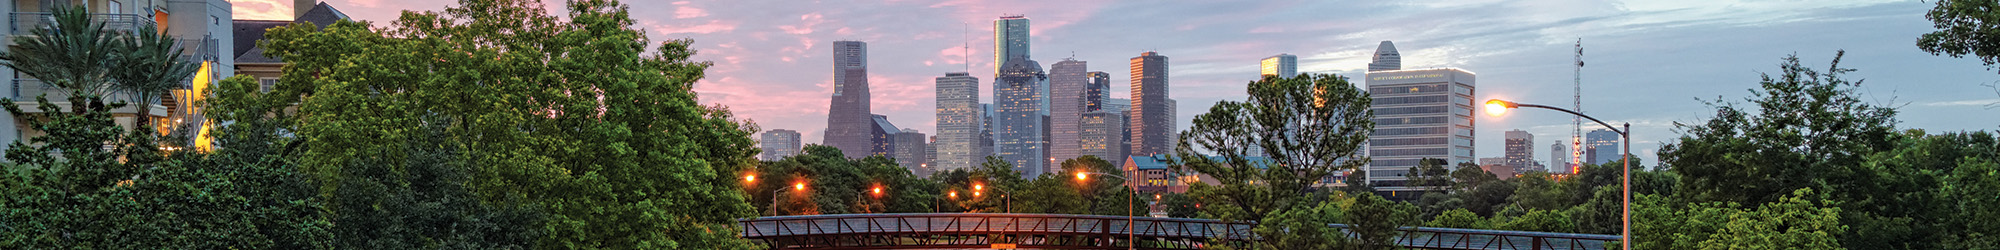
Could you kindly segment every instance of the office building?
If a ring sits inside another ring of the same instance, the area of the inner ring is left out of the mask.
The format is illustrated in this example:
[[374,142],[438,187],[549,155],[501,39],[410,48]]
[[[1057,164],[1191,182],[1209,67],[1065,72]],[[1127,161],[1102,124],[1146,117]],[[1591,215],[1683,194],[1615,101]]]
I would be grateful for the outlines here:
[[937,148],[938,154],[932,161],[938,163],[932,168],[941,170],[960,169],[973,167],[980,162],[980,144],[981,134],[985,131],[982,119],[981,108],[978,98],[979,92],[978,79],[965,72],[952,72],[936,79],[935,93],[936,105],[936,131],[937,142],[933,145]]
[[981,103],[981,131],[979,142],[979,152],[973,161],[972,166],[977,166],[984,163],[985,159],[994,155],[995,146],[994,135],[994,110],[992,104]]
[[1132,100],[1131,129],[1132,155],[1148,155],[1169,153],[1174,139],[1169,137],[1173,132],[1174,114],[1169,103],[1168,76],[1168,58],[1155,52],[1145,52],[1138,56],[1130,59],[1130,86]]
[[1569,149],[1569,144],[1557,139],[1551,146],[1551,158],[1548,171],[1552,173],[1560,173],[1564,174],[1573,173],[1571,157],[1572,153]]
[[1368,72],[1397,70],[1401,70],[1400,56],[1393,44],[1389,41],[1382,41],[1373,55],[1372,61],[1368,66]]
[[1280,54],[1262,59],[1260,63],[1260,74],[1264,76],[1277,76],[1283,78],[1289,78],[1297,75],[1297,57],[1289,54]]
[[1586,147],[1587,154],[1585,159],[1591,164],[1603,164],[1621,159],[1621,154],[1622,150],[1619,146],[1620,140],[1620,135],[1613,131],[1602,129],[1598,129],[1586,133],[1584,144]]
[[[1407,191],[1417,191],[1423,189],[1407,185],[1408,169],[1418,165],[1419,160],[1424,158],[1443,159],[1450,163],[1472,162],[1474,153],[1473,99],[1476,74],[1464,70],[1445,68],[1436,69],[1375,71],[1366,73],[1366,84],[1372,97],[1375,129],[1369,141],[1368,154],[1372,161],[1366,168],[1366,179],[1379,190],[1401,195]],[[1414,197],[1398,197],[1405,200]]]
[[1125,119],[1123,112],[1109,111],[1095,111],[1084,113],[1081,117],[1080,131],[1079,155],[1091,155],[1119,165],[1126,157],[1124,142],[1127,135],[1123,133],[1126,127],[1123,123]]
[[1020,57],[1015,57],[1007,62],[1000,75],[994,82],[994,116],[993,126],[995,145],[995,155],[1011,163],[1027,178],[1033,178],[1045,172],[1050,158],[1045,153],[1047,138],[1044,127],[1044,111],[1045,107],[1041,105],[1044,91],[1042,87],[1046,86],[1047,75],[1035,61]]
[[1088,80],[1084,88],[1084,93],[1082,97],[1083,112],[1093,112],[1103,110],[1106,99],[1110,98],[1110,81],[1108,73],[1097,71],[1093,71],[1086,74]]
[[895,148],[892,156],[899,166],[909,170],[913,173],[918,173],[919,171],[928,160],[927,158],[929,149],[928,136],[914,129],[904,128],[894,135],[895,142],[894,143]]
[[1019,15],[1003,16],[994,21],[994,43],[994,74],[997,79],[1005,65],[1011,58],[1018,57],[1031,60],[1030,52],[1030,32],[1029,19]]
[[772,129],[761,134],[760,141],[762,150],[760,159],[766,161],[778,161],[788,157],[796,155],[800,153],[802,145],[802,140],[801,135],[798,131],[783,129]]
[[1132,132],[1130,124],[1131,122],[1131,99],[1108,98],[1103,102],[1103,106],[1100,111],[1119,114],[1120,124],[1124,124],[1120,132],[1123,136],[1120,136],[1121,141],[1117,144],[1121,155],[1131,155],[1132,149],[1132,143],[1131,136]]
[[1070,59],[1066,59],[1050,65],[1049,76],[1050,97],[1049,102],[1049,148],[1050,156],[1059,162],[1080,156],[1080,121],[1087,110],[1085,99],[1089,95],[1091,79],[1087,70],[1087,62]]
[[885,115],[875,114],[871,114],[871,134],[869,151],[862,157],[878,155],[891,158],[895,157],[896,143],[896,134],[901,131],[889,121]]
[[1524,130],[1516,130],[1506,131],[1504,142],[1505,164],[1511,166],[1515,170],[1523,170],[1532,169],[1535,159],[1532,154],[1533,150],[1533,135]]
[[860,158],[884,151],[875,143],[875,139],[886,137],[886,134],[878,134],[871,118],[870,95],[867,77],[867,52],[866,43],[858,41],[835,41],[832,48],[833,54],[833,76],[834,90],[829,108],[827,127],[827,132],[824,136],[823,144],[839,149],[849,158]]

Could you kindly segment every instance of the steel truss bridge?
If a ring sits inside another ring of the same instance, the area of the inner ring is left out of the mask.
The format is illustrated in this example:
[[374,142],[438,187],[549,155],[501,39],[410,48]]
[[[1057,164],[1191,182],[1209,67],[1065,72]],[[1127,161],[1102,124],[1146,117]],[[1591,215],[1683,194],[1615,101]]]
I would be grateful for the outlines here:
[[[1125,217],[1092,215],[982,213],[908,213],[904,214],[848,214],[762,217],[739,220],[744,238],[763,243],[774,249],[953,249],[976,248],[1065,249],[1125,249],[1134,242],[1126,240],[1129,232],[1136,240],[1136,249],[1198,249],[1211,244],[1244,245],[1258,237],[1252,230],[1254,223],[1198,219],[1136,217],[1129,228]],[[1395,243],[1403,247],[1419,249],[1554,249],[1603,249],[1620,239],[1617,235],[1580,234],[1422,227],[1405,227]],[[1346,231],[1347,225],[1331,223],[1330,227]]]

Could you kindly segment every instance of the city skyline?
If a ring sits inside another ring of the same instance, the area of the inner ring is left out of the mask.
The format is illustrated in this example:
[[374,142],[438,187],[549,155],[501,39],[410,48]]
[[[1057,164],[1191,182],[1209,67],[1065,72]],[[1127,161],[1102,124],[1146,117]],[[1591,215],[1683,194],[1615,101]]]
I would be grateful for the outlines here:
[[[1079,60],[1112,61],[1149,49],[1175,56],[1173,98],[1186,102],[1177,115],[1180,128],[1216,100],[1242,100],[1241,86],[1258,72],[1248,61],[1278,53],[1299,55],[1299,72],[1358,76],[1378,41],[1396,41],[1406,69],[1457,67],[1477,71],[1485,84],[1478,99],[1501,98],[1528,103],[1569,104],[1569,47],[1579,36],[1590,53],[1585,56],[1583,111],[1613,123],[1633,122],[1635,155],[1650,163],[1660,141],[1678,137],[1670,124],[1709,117],[1698,98],[1738,102],[1779,57],[1795,53],[1807,62],[1824,62],[1839,48],[1850,52],[1842,65],[1860,70],[1850,76],[1869,80],[1861,91],[1883,103],[1901,104],[1903,125],[1938,130],[1991,129],[2000,118],[1962,115],[1997,112],[1980,106],[2000,99],[1980,83],[1992,82],[1992,74],[1974,60],[1934,56],[1914,49],[1915,36],[1931,29],[1921,17],[1930,4],[1912,1],[1826,1],[1784,4],[1751,4],[1610,2],[1561,5],[1562,11],[1510,11],[1551,6],[1540,0],[1416,5],[1348,2],[1319,3],[1285,2],[1145,6],[1130,2],[1094,3],[1065,7],[1029,3],[1007,4],[972,2],[920,3],[868,3],[844,8],[815,3],[749,10],[758,4],[632,2],[635,16],[656,42],[670,38],[695,38],[696,59],[716,62],[706,80],[696,85],[704,104],[723,104],[764,128],[798,130],[810,145],[822,137],[831,81],[825,76],[827,41],[847,39],[877,43],[870,80],[876,88],[874,110],[903,126],[933,133],[932,79],[944,73],[991,67],[991,32],[981,24],[1012,13],[1038,19],[1033,40],[1042,55],[1074,55]],[[1542,135],[1566,135],[1569,117],[1543,112],[1525,112],[1509,117],[1479,117],[1479,157],[1496,156],[1502,151],[1501,131],[1520,129]],[[332,1],[359,20],[375,21],[379,27],[397,14],[396,9],[437,10],[449,4],[443,1]],[[235,1],[239,19],[255,18],[262,13],[289,13],[289,1]],[[1414,18],[1438,13],[1479,16],[1458,21],[1427,21]],[[1336,18],[1304,14],[1324,11],[1370,14]],[[1648,94],[1640,98],[1592,98],[1628,92]],[[1112,97],[1127,97],[1129,89],[1114,88]],[[1282,20],[1301,21],[1291,26],[1269,26]],[[1234,16],[1255,16],[1257,20],[1227,20]],[[1122,39],[1118,34],[1156,34]],[[965,51],[970,51],[971,65],[962,64]],[[762,70],[798,73],[760,74]],[[1683,65],[1661,70],[1654,65]],[[890,22],[913,19],[932,22]],[[860,9],[907,10],[879,12]]]

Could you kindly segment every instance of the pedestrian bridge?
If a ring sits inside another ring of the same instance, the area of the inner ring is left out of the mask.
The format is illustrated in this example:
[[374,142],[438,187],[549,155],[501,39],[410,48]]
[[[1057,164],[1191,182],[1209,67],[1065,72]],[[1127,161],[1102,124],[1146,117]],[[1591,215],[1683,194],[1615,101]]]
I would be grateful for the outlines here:
[[[1254,223],[1198,219],[1137,217],[1128,226],[1127,217],[1094,215],[983,213],[905,213],[901,214],[847,214],[763,217],[739,220],[743,237],[768,245],[772,249],[947,249],[970,248],[1073,249],[1126,249],[1136,243],[1136,249],[1198,249],[1211,244],[1243,245],[1259,237],[1252,230]],[[1406,248],[1427,249],[1605,249],[1606,244],[1615,244],[1619,235],[1605,235],[1445,228],[1406,227],[1395,243]],[[1329,224],[1344,231],[1347,225]]]

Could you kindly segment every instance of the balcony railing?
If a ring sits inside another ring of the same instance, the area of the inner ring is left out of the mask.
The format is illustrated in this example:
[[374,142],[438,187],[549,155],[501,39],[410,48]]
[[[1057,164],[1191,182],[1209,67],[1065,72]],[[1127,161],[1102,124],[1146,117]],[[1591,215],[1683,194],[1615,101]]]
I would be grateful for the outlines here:
[[[123,14],[95,13],[90,15],[90,20],[104,22],[106,31],[138,32],[155,23],[152,18],[136,14]],[[18,35],[28,35],[34,29],[48,26],[55,23],[54,14],[46,12],[16,12],[9,15],[12,23],[10,33]],[[147,32],[154,32],[154,30],[143,30]]]
[[[50,101],[59,103],[63,102],[67,102],[72,93],[71,90],[48,84],[38,79],[24,78],[13,80],[11,98],[16,102],[34,102],[37,96],[45,94]],[[128,102],[132,99],[130,95],[122,92],[114,92],[105,94],[104,99],[107,103],[122,101]],[[148,104],[158,105],[161,104],[157,99]]]

